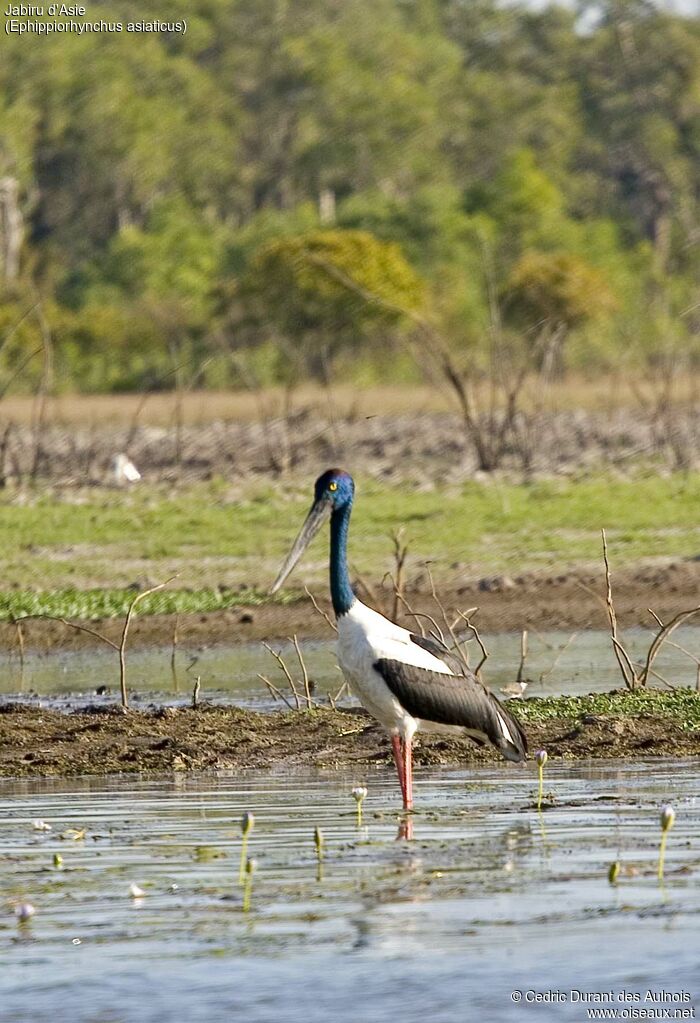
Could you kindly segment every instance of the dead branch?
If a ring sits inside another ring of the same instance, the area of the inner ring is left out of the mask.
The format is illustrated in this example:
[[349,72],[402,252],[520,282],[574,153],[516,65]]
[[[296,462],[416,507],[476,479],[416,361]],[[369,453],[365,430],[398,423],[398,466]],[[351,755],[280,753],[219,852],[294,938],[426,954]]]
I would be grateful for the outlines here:
[[[476,641],[480,648],[482,656],[474,671],[474,673],[479,679],[482,668],[489,656],[489,653],[482,639],[477,627],[472,623],[468,614],[462,612],[458,612],[460,616],[471,631]],[[474,608],[470,613],[474,613],[478,609]]]
[[528,630],[522,630],[520,648],[520,660],[516,680],[516,684],[522,684],[524,673],[528,650]]
[[165,581],[135,595],[128,609],[124,624],[120,643],[118,644],[120,673],[120,688],[122,705],[126,710],[128,707],[128,697],[126,683],[126,646],[129,629],[133,615],[138,604],[146,597],[162,589],[179,576],[176,574]]
[[409,548],[408,543],[402,543],[403,527],[401,527],[392,534],[394,562],[395,564],[395,572],[392,576],[394,595],[391,617],[393,621],[397,621],[399,606],[403,598],[405,586],[405,565]]
[[290,710],[294,709],[292,705],[281,691],[265,676],[259,673],[256,675],[267,687],[273,697],[282,701]]
[[578,636],[578,632],[573,632],[565,644],[559,649],[557,654],[548,670],[539,674],[539,682],[541,683],[553,673],[557,666],[562,656]]
[[661,620],[651,609],[647,609],[659,625],[660,629],[649,646],[644,666],[639,677],[640,684],[645,685],[654,661],[664,643],[677,628],[691,617],[700,612],[700,605],[691,609],[680,612],[674,616],[668,624],[664,624]]
[[312,604],[315,611],[324,619],[331,629],[337,633],[337,627],[326,612],[319,606],[316,599],[309,589],[305,585],[305,592]]
[[618,637],[617,622],[612,594],[610,568],[609,564],[606,531],[601,529],[606,582],[606,605],[609,618],[612,644],[626,687],[631,690],[635,689],[639,681],[629,656]]
[[311,685],[309,679],[308,672],[304,661],[296,634],[290,639],[294,646],[302,675],[303,686],[307,705],[307,709],[312,710],[313,708],[312,704]]
[[263,642],[263,645],[277,662],[282,672],[286,678],[294,699],[295,709],[299,710],[301,706],[299,695],[295,682],[280,652],[275,652],[268,643]]

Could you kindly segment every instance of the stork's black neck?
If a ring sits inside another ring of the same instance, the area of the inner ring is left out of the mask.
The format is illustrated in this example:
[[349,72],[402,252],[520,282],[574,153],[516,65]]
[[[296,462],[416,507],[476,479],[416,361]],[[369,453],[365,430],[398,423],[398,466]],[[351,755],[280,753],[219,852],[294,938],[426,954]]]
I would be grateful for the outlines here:
[[350,583],[347,564],[347,540],[352,504],[349,500],[345,505],[333,511],[331,517],[330,576],[330,584],[333,608],[337,618],[348,612],[355,599]]

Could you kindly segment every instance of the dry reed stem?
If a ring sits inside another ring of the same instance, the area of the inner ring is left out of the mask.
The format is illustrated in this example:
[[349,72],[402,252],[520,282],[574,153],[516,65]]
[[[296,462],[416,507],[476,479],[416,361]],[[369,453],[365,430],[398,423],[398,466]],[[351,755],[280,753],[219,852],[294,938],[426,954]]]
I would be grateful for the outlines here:
[[265,676],[259,673],[258,673],[257,677],[266,685],[273,697],[281,700],[290,710],[294,710],[293,706],[285,696],[283,692],[277,687]]
[[651,609],[647,609],[661,628],[652,641],[648,649],[645,663],[640,676],[640,684],[645,685],[653,663],[661,648],[671,634],[682,624],[695,614],[700,613],[700,605],[691,609],[680,612],[673,617],[669,623],[665,624],[660,619]]
[[118,646],[120,670],[120,689],[122,706],[128,709],[128,696],[126,684],[126,645],[130,624],[137,605],[146,597],[162,589],[177,578],[177,574],[164,581],[136,595],[129,606],[124,623],[121,639]]
[[290,639],[294,646],[295,650],[302,674],[302,678],[307,707],[309,710],[313,710],[313,704],[310,683],[308,673],[296,634]]
[[578,636],[578,632],[574,632],[562,647],[560,647],[550,667],[547,671],[541,673],[539,677],[539,682],[541,683],[553,673],[563,655]]
[[605,600],[610,624],[611,638],[613,647],[626,687],[631,690],[635,689],[639,681],[629,656],[618,637],[617,620],[613,600],[607,542],[605,529],[601,529],[606,582],[606,596]]
[[337,627],[326,612],[319,606],[316,599],[306,585],[305,587],[305,592],[312,604],[315,611],[324,619],[331,629],[337,633]]
[[521,684],[523,681],[525,667],[528,651],[528,631],[524,628],[521,633],[520,652],[520,660],[516,680],[516,684]]
[[281,670],[286,678],[293,696],[296,710],[299,710],[301,706],[299,695],[295,682],[280,652],[276,652],[264,641],[263,645],[277,662]]

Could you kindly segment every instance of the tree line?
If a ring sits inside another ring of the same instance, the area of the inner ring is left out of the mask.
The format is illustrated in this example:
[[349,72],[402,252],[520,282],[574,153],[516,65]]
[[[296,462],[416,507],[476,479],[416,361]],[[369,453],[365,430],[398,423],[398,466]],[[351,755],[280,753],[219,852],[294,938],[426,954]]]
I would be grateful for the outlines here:
[[[101,391],[196,386],[258,385],[343,374],[354,380],[416,379],[427,371],[488,374],[495,356],[517,376],[524,364],[538,372],[691,366],[700,359],[700,17],[673,15],[646,0],[605,0],[539,9],[480,0],[172,0],[167,17],[188,19],[184,34],[4,37],[0,65],[0,392],[38,386]],[[159,0],[95,2],[90,14],[107,20],[158,17]]]

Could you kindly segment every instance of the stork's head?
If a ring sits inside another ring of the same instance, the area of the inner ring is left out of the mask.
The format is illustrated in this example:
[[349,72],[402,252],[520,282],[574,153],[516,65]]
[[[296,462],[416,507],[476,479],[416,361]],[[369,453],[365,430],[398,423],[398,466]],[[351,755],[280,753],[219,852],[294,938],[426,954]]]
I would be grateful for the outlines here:
[[314,494],[314,504],[321,502],[328,502],[333,510],[344,506],[353,500],[354,492],[354,482],[351,476],[342,469],[332,468],[325,472],[316,480]]
[[280,588],[320,528],[334,511],[339,511],[352,503],[354,492],[354,483],[352,477],[342,469],[333,468],[326,471],[316,481],[314,491],[314,501],[303,525],[270,591],[274,593]]

